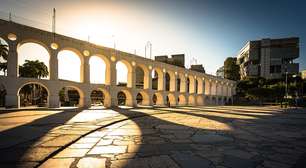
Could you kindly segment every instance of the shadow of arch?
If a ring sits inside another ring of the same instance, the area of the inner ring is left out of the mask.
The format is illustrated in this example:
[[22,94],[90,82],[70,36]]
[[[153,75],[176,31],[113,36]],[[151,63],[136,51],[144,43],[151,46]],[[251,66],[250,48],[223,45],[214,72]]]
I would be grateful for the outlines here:
[[[19,100],[18,101],[18,108],[22,106],[24,107],[27,105],[25,105],[26,103],[24,99],[26,98],[24,94],[21,95],[20,93],[22,90],[25,92],[29,92],[31,97],[35,97],[31,99],[36,99],[36,97],[42,100],[38,103],[43,103],[44,108],[49,106],[49,100],[50,92],[47,86],[40,82],[28,82],[19,86],[17,91],[17,95]],[[39,95],[36,94],[35,89],[42,90],[42,93],[39,91],[41,93],[38,93]],[[24,87],[29,85],[32,85],[33,88],[27,87],[29,88],[26,88]],[[42,89],[40,88],[36,88],[36,85],[41,86],[42,86]],[[40,106],[40,105],[35,103],[35,106]],[[44,95],[44,93],[46,90],[47,95]],[[31,104],[33,104],[32,102],[36,100],[32,100]],[[26,89],[24,90],[22,89]]]

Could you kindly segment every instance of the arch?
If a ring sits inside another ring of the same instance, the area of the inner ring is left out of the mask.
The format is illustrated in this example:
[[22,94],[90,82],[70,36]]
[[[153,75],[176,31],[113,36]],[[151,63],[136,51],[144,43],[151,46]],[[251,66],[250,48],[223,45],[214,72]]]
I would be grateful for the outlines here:
[[182,105],[186,105],[187,104],[185,95],[181,94],[180,93],[179,98],[178,104],[184,106]]
[[178,87],[181,87],[177,90],[182,93],[187,92],[186,86],[187,84],[186,78],[184,74],[180,73],[179,72],[178,77],[180,80],[180,86]]
[[75,49],[67,48],[58,52],[57,59],[58,57],[58,78],[60,79],[78,82],[83,82],[84,80],[84,74],[83,70],[84,66],[83,65],[84,63],[83,58],[80,52]]
[[187,77],[186,84],[186,92],[189,93],[190,93],[190,81],[189,77]]
[[167,71],[165,74],[165,81],[164,79],[165,83],[165,91],[170,91],[170,83],[171,79],[169,74]]
[[2,76],[6,76],[7,74],[7,63],[6,65],[7,61],[9,52],[9,46],[7,42],[2,38],[0,36],[0,48],[1,46],[0,61],[1,64],[0,69],[0,75]]
[[43,62],[46,67],[47,65],[48,73],[47,77],[44,77],[44,79],[49,79],[50,75],[50,52],[47,46],[41,42],[40,42],[36,40],[26,40],[21,42],[20,42],[17,47],[18,59],[18,71],[19,77],[21,74],[19,68],[19,66],[22,66],[26,61],[27,60],[34,61],[38,60],[39,62]]
[[116,84],[119,86],[123,86],[132,87],[132,75],[133,77],[132,67],[128,61],[124,60],[120,60],[116,62]]
[[98,90],[93,90],[90,95],[91,99],[91,105],[94,106],[104,106],[105,95],[104,94],[102,91],[97,89]]
[[84,105],[84,93],[78,87],[72,86],[65,86],[59,91],[60,105],[60,106],[73,107],[71,106],[75,107],[75,106],[79,107],[83,107]]
[[193,95],[189,95],[188,100],[188,105],[196,105],[196,101],[194,96]]
[[167,99],[168,101],[167,102],[168,106],[176,106],[177,105],[176,98],[174,94],[171,93],[167,95]]
[[164,99],[162,94],[157,92],[157,93],[154,94],[152,98],[153,100],[153,105],[162,106],[164,106]]
[[[142,91],[138,93],[136,97],[136,101],[138,105],[142,105],[149,106],[150,104],[150,99],[149,94],[144,91]],[[139,99],[139,97],[140,99],[140,95],[142,99],[141,98],[141,103]]]
[[5,107],[5,102],[6,92],[7,94],[5,86],[2,84],[0,84],[0,107]]
[[164,90],[164,75],[161,69],[159,68],[154,68],[152,71],[152,89],[155,90]]
[[120,106],[127,106],[132,107],[133,105],[133,98],[131,93],[129,92],[131,91],[126,90],[122,90],[118,92],[117,95],[117,105]]
[[166,84],[165,85],[166,89],[164,90],[169,91],[176,91],[176,81],[177,83],[175,76],[176,76],[174,72],[170,71],[167,71],[165,74],[165,80]]
[[90,70],[90,83],[101,84],[105,84],[106,78],[106,68],[110,66],[109,65],[107,66],[105,62],[101,57],[93,55],[94,56],[91,56],[89,60]]
[[[93,100],[91,95],[91,101],[93,105],[93,101],[98,101],[98,103],[100,102],[104,104],[101,104],[105,107],[110,107],[111,105],[111,98],[110,94],[106,89],[100,88],[95,88],[97,89],[93,89],[91,93],[94,91],[98,91],[100,92],[99,95],[98,95],[94,98],[93,96],[94,100]],[[102,93],[104,97],[105,98],[100,97],[102,96],[101,93],[102,91]]]
[[21,107],[33,106],[40,107],[48,107],[49,103],[49,98],[50,92],[46,86],[41,83],[37,82],[27,82],[29,83],[25,83],[19,87],[17,92],[18,98],[18,106]]
[[141,67],[137,65],[135,71],[136,79],[135,83],[136,81],[136,88],[139,89],[144,89],[144,85],[145,75],[143,68],[141,68]]

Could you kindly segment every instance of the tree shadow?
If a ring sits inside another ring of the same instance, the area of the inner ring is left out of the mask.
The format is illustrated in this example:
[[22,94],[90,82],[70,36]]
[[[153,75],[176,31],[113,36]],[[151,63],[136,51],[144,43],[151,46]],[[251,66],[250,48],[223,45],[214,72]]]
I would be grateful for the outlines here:
[[74,109],[70,110],[66,109],[66,110],[52,114],[34,120],[34,121],[0,132],[0,165],[4,165],[10,167],[14,167],[20,164],[20,162],[39,162],[45,157],[53,151],[59,149],[59,143],[53,147],[43,147],[39,146],[39,142],[45,142],[49,140],[57,138],[62,138],[55,134],[48,134],[53,129],[60,126],[64,125],[64,124],[82,111],[82,109]]
[[[113,109],[121,114],[128,116],[139,128],[142,133],[142,141],[138,144],[134,159],[127,159],[121,163],[121,167],[156,167],[157,164],[161,167],[174,167],[178,165],[181,167],[193,167],[195,168],[223,166],[230,167],[254,167],[265,164],[267,162],[277,167],[277,161],[281,165],[286,165],[289,167],[299,164],[296,162],[306,149],[306,135],[297,133],[299,129],[306,128],[306,117],[298,120],[294,111],[281,112],[281,110],[272,110],[268,108],[260,108],[254,114],[250,114],[255,107],[250,110],[242,108],[232,109],[232,111],[226,108],[219,107],[226,110],[209,109],[190,107],[175,108],[154,108],[156,113],[152,115],[133,109]],[[162,112],[170,113],[173,115],[181,115],[181,119],[185,116],[191,116],[201,120],[223,124],[225,129],[221,129],[210,127],[205,128],[197,127],[196,125],[190,126],[181,123],[174,118],[168,119],[163,118]],[[261,115],[260,109],[262,109],[268,115]],[[149,129],[154,130],[153,133],[147,133]],[[214,112],[214,115],[209,114]]]

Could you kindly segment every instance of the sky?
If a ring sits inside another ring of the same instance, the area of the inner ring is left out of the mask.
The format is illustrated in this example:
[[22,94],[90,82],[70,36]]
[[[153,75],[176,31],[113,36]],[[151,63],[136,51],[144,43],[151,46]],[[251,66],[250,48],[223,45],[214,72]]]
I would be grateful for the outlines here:
[[306,69],[306,20],[306,1],[300,0],[237,0],[233,1],[227,0],[141,0],[115,0],[111,1],[101,0],[55,0],[51,1],[47,0],[0,0],[0,15],[4,15],[4,12],[10,12],[18,19],[24,22],[38,26],[44,27],[51,30],[52,16],[52,8],[56,8],[56,32],[71,36],[109,47],[113,47],[114,43],[117,49],[144,56],[144,51],[145,45],[149,40],[152,44],[152,51],[153,55],[167,55],[185,53],[185,63],[188,67],[191,62],[201,64],[203,64],[207,72],[215,74],[216,70],[222,66],[226,57],[232,57],[236,56],[239,50],[250,40],[254,40],[265,38],[300,37],[300,58],[295,61],[300,63],[300,70]]

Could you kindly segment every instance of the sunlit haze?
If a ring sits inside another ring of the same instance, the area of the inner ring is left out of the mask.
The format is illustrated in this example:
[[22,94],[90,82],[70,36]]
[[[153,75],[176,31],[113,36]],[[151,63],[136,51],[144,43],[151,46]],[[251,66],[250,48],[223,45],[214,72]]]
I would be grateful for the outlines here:
[[[208,73],[214,73],[222,65],[225,58],[231,56],[235,56],[238,52],[248,40],[254,40],[264,38],[273,38],[299,36],[301,42],[300,59],[300,69],[305,69],[305,51],[306,27],[304,22],[300,19],[305,17],[304,8],[306,4],[302,1],[294,1],[294,3],[287,1],[256,1],[256,3],[245,3],[245,1],[237,1],[233,2],[221,0],[217,3],[211,0],[203,1],[140,1],[136,0],[132,1],[117,0],[113,1],[94,0],[88,1],[75,1],[71,0],[59,1],[19,0],[2,0],[0,7],[1,12],[12,12],[12,14],[23,18],[27,18],[26,22],[36,23],[37,26],[46,26],[51,32],[52,14],[52,8],[56,8],[56,32],[78,38],[109,47],[114,47],[114,43],[116,48],[131,53],[136,53],[137,55],[144,56],[145,45],[149,40],[153,45],[153,55],[167,55],[183,53],[186,55],[185,63],[188,67],[194,57],[197,63],[203,64]],[[279,9],[270,13],[273,8]],[[274,2],[278,2],[276,6]]]

